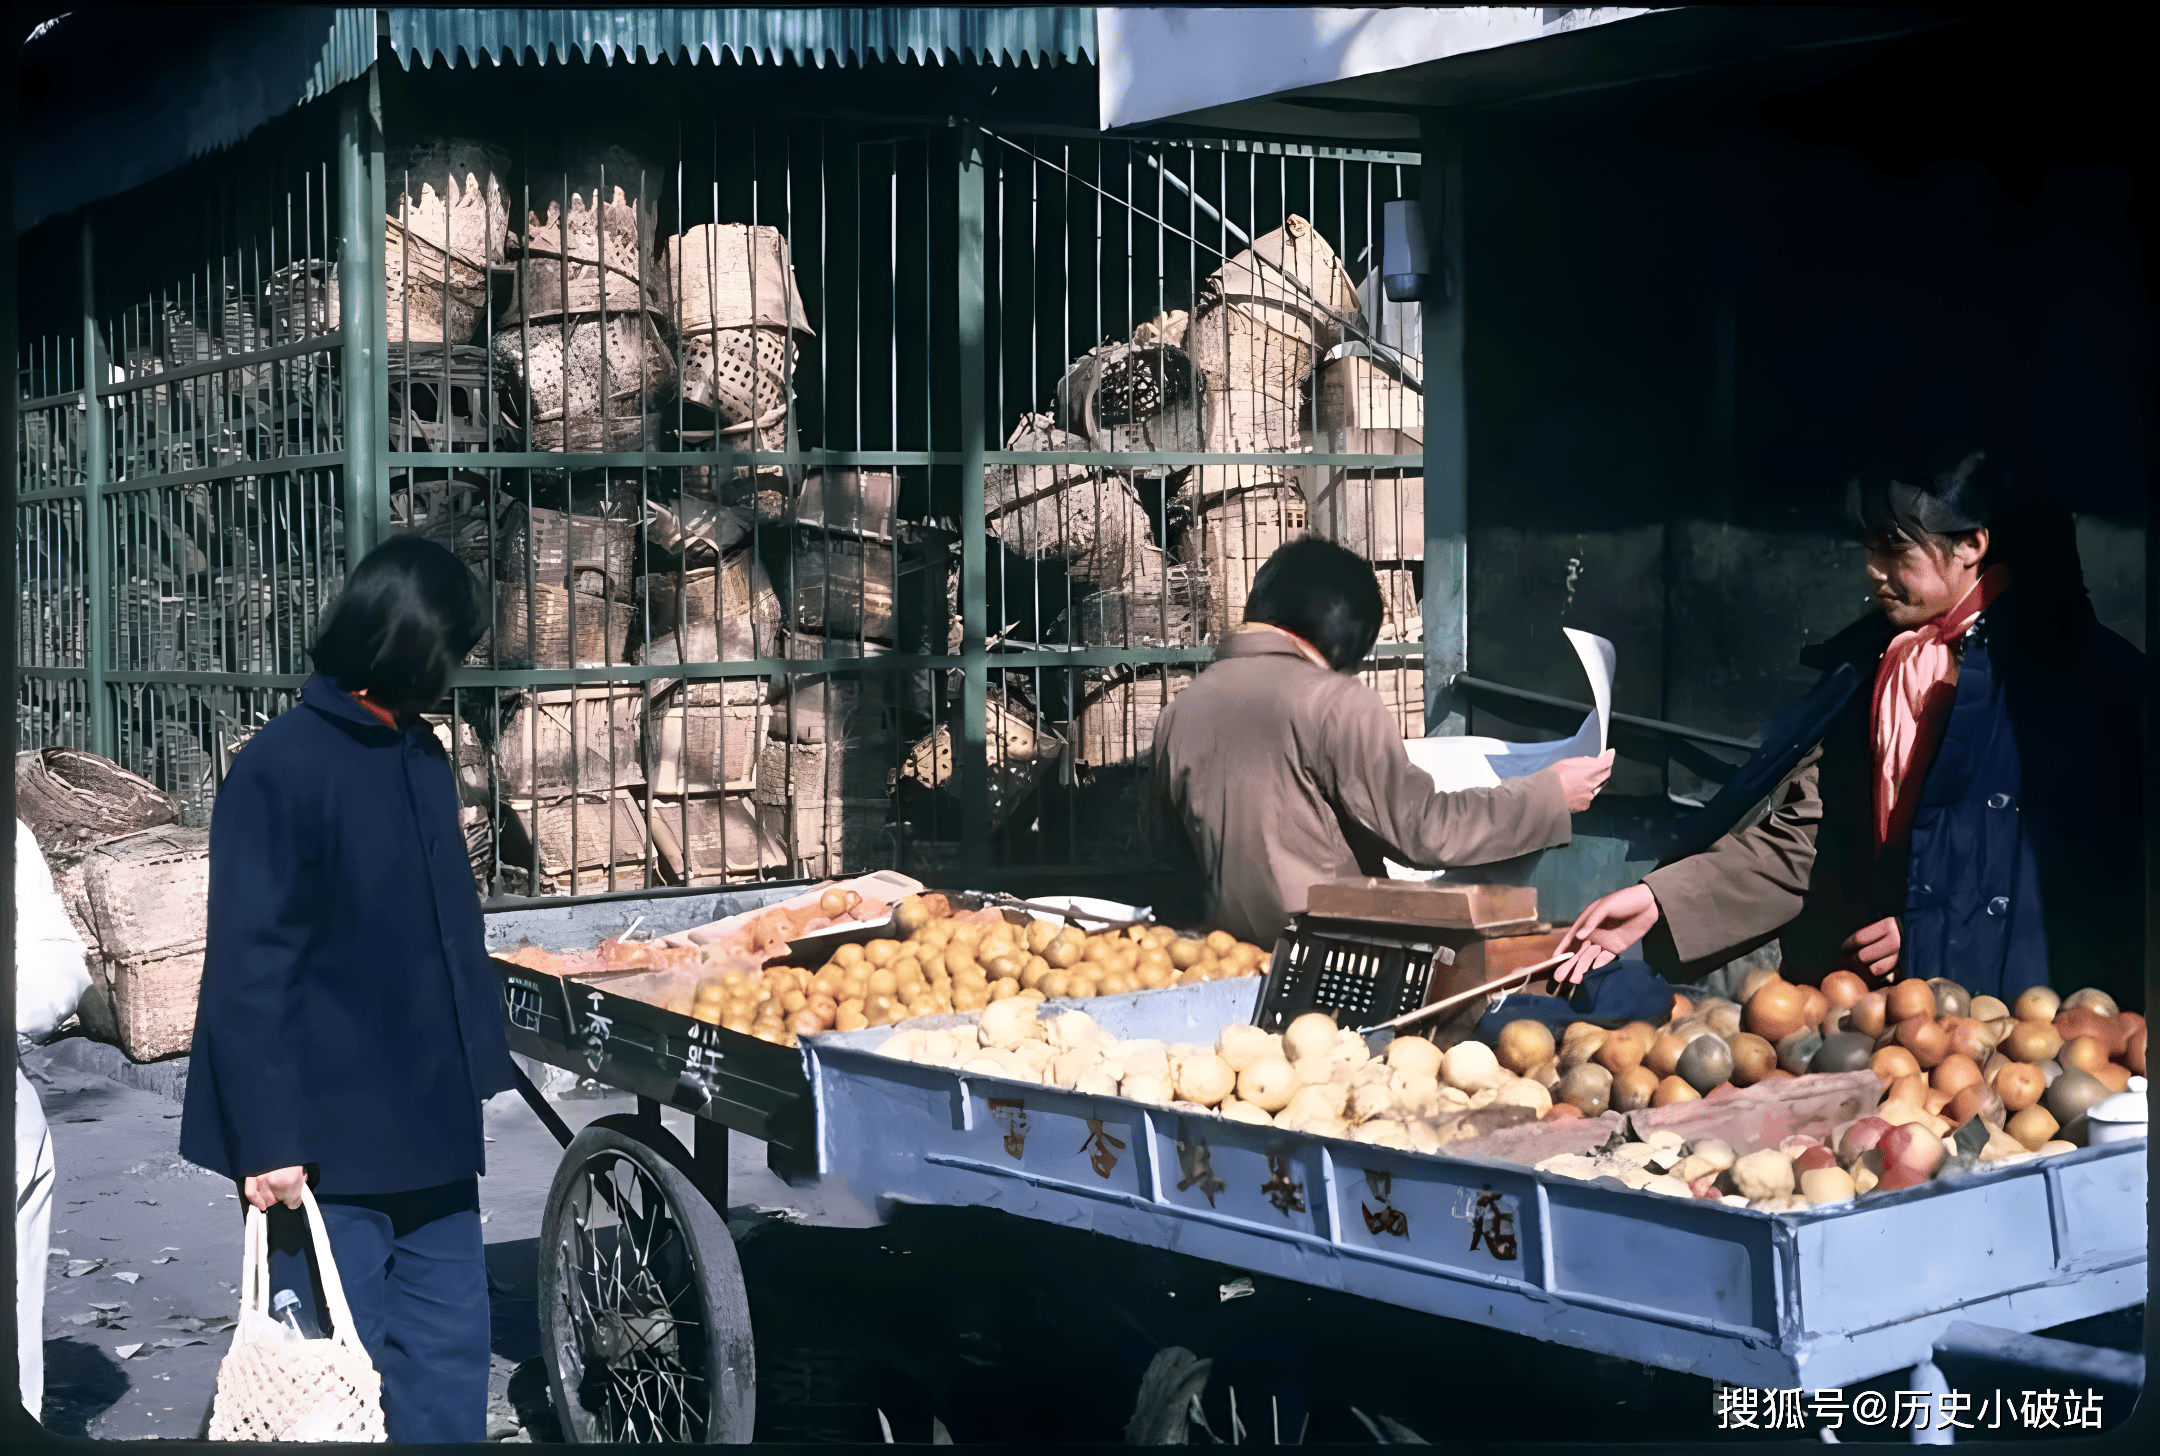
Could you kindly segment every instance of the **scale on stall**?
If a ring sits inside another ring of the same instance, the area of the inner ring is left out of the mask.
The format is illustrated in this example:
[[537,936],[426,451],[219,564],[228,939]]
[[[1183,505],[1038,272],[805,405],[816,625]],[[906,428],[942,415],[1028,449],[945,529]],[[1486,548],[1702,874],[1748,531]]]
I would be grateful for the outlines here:
[[1275,947],[1255,1021],[1266,1030],[1279,1032],[1300,1014],[1327,1011],[1343,1026],[1369,1031],[1398,1026],[1427,1033],[1474,1009],[1488,991],[1543,989],[1536,977],[1552,968],[1564,929],[1540,921],[1533,887],[1494,884],[1454,885],[1393,879],[1363,878],[1315,884],[1304,913],[1295,917]]

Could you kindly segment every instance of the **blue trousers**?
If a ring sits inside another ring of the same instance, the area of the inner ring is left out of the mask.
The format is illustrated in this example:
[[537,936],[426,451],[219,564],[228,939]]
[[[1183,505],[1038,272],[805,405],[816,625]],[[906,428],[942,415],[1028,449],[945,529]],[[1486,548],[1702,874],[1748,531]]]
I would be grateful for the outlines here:
[[[475,1178],[434,1188],[386,1195],[319,1194],[317,1199],[357,1334],[380,1374],[388,1440],[399,1443],[482,1442],[486,1435],[491,1333],[487,1276]],[[300,1322],[314,1335],[330,1331],[301,1213],[277,1207],[271,1211],[271,1290],[291,1289],[300,1297]]]

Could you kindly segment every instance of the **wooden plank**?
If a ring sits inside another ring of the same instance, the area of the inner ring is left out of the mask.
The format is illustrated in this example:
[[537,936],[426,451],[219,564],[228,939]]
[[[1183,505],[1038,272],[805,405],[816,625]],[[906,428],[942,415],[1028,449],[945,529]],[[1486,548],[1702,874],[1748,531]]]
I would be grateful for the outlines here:
[[1536,891],[1529,887],[1490,885],[1436,886],[1419,882],[1368,877],[1315,884],[1308,895],[1307,913],[1317,917],[1393,923],[1448,930],[1482,930],[1514,929],[1536,924]]

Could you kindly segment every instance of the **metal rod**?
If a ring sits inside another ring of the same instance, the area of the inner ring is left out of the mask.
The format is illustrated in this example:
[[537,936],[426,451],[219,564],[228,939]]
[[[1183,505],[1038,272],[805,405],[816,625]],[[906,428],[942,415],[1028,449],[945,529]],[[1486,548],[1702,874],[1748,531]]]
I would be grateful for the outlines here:
[[956,228],[959,425],[962,454],[959,485],[962,562],[961,604],[963,693],[960,741],[961,858],[970,870],[987,867],[989,805],[987,751],[987,555],[985,519],[984,320],[985,179],[982,134],[971,125],[960,128],[957,138],[957,189]]
[[116,738],[113,707],[104,675],[109,664],[108,619],[110,586],[103,492],[109,470],[104,406],[94,385],[100,377],[101,349],[95,309],[95,226],[90,212],[84,212],[81,241],[82,372],[84,406],[84,532],[87,573],[87,616],[84,664],[92,752],[114,759]]
[[373,545],[374,523],[372,485],[377,473],[375,395],[372,383],[379,359],[369,321],[382,313],[383,269],[377,262],[382,239],[381,209],[373,207],[367,116],[359,95],[348,95],[341,108],[338,134],[340,331],[342,339],[342,391],[345,410],[343,505],[345,558],[342,569],[350,571]]
[[[1720,746],[1752,753],[1761,745],[1743,739],[1640,716],[1615,712],[1610,715],[1613,723],[1650,733]],[[1456,678],[1457,685],[1470,690],[1585,714],[1594,711],[1591,705],[1521,689],[1467,675]]]

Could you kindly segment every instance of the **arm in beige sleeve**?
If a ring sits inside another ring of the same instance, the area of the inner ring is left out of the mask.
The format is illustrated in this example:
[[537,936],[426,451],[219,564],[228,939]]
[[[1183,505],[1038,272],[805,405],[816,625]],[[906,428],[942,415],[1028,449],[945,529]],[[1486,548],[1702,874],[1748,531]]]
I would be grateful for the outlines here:
[[1820,749],[1812,750],[1772,797],[1772,810],[1757,824],[1728,833],[1701,853],[1648,873],[1643,880],[1658,901],[1660,916],[1682,962],[1702,961],[1728,948],[1773,934],[1800,913],[1816,856],[1816,835],[1822,815],[1819,780]]
[[1436,790],[1430,776],[1409,761],[1398,723],[1371,689],[1353,681],[1334,699],[1323,718],[1315,772],[1337,807],[1375,834],[1404,865],[1428,869],[1484,864],[1568,843],[1571,817],[1557,773],[1548,770],[1490,787],[1447,792]]

